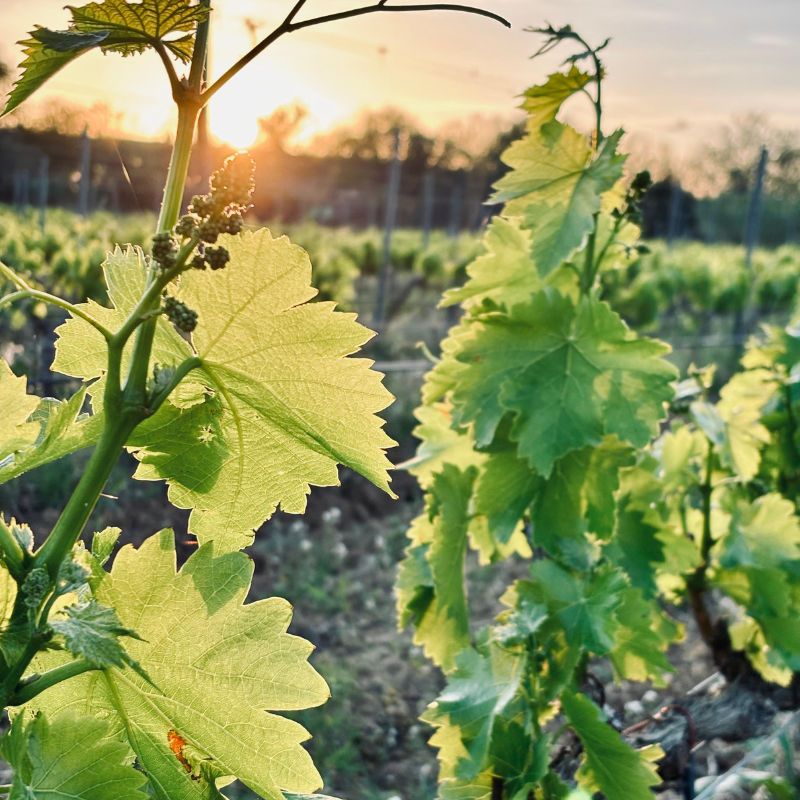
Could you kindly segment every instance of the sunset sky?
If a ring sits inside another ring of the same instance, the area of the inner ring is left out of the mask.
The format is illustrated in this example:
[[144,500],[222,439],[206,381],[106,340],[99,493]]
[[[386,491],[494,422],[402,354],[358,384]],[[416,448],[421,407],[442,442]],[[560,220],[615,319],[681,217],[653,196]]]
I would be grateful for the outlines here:
[[[280,105],[299,100],[311,110],[303,135],[307,136],[349,119],[362,108],[392,105],[407,110],[429,129],[475,114],[508,116],[518,101],[514,98],[527,86],[539,80],[567,54],[531,62],[528,57],[539,45],[540,38],[521,29],[547,20],[557,25],[569,22],[593,43],[614,37],[605,57],[608,69],[606,112],[608,121],[657,142],[667,142],[680,154],[735,115],[753,111],[767,113],[775,126],[800,128],[800,0],[518,0],[477,0],[484,7],[504,15],[514,24],[511,32],[490,20],[445,12],[422,14],[376,14],[294,33],[277,42],[218,96],[211,107],[211,133],[237,146],[247,146],[257,134],[256,119]],[[172,105],[161,66],[154,54],[127,59],[90,52],[58,74],[38,97],[56,97],[76,103],[106,102],[124,112],[123,127],[134,136],[162,138],[171,130]],[[293,0],[215,0],[211,73],[217,75],[250,47],[253,40],[246,21],[255,22],[262,37],[285,15]],[[14,66],[21,58],[16,42],[36,23],[63,29],[68,18],[62,0],[1,0],[0,59]],[[308,0],[306,15],[315,15],[358,5],[344,0]],[[571,112],[580,123],[580,109]]]

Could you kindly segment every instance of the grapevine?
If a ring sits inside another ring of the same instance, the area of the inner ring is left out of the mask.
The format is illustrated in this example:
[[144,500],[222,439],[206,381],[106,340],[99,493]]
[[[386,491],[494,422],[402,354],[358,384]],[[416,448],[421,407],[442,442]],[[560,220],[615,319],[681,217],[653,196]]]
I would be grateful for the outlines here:
[[[460,304],[463,314],[441,345],[441,356],[425,378],[416,434],[421,441],[416,457],[405,464],[425,492],[425,510],[411,525],[396,584],[398,624],[414,626],[414,640],[445,674],[448,684],[423,717],[435,730],[430,742],[439,750],[439,795],[448,800],[484,798],[515,800],[564,798],[575,788],[613,800],[646,800],[664,777],[692,782],[690,735],[668,736],[667,717],[685,732],[688,720],[673,710],[622,735],[607,719],[591,668],[598,658],[608,658],[616,679],[667,685],[667,647],[684,634],[670,609],[685,605],[731,689],[744,682],[764,710],[800,670],[798,599],[800,595],[800,520],[797,515],[800,466],[796,371],[800,330],[772,328],[750,342],[739,372],[712,398],[715,369],[692,367],[681,382],[664,343],[635,334],[603,298],[611,275],[628,267],[646,248],[638,242],[637,205],[651,181],[646,172],[625,181],[620,129],[607,135],[602,129],[603,43],[594,48],[571,27],[536,29],[546,39],[537,56],[567,42],[580,45],[565,67],[525,93],[526,131],[502,156],[510,171],[496,183],[491,202],[506,203],[485,234],[485,251],[468,267],[466,284],[444,293],[441,306]],[[491,625],[476,631],[470,618],[465,569],[467,551],[476,551],[481,566],[512,557],[529,561],[529,575],[511,584],[498,599],[505,609]],[[589,96],[596,126],[588,137],[558,119],[561,105],[574,95]],[[749,723],[728,732],[732,739],[753,733]],[[580,752],[579,766],[568,756]]]
[[[0,482],[79,450],[93,448],[84,472],[53,528],[39,546],[25,523],[0,516],[0,705],[11,712],[12,727],[0,740],[0,755],[14,767],[11,800],[40,797],[104,798],[221,798],[220,789],[236,778],[269,800],[320,789],[321,778],[302,745],[309,733],[279,713],[323,704],[329,687],[307,661],[312,645],[287,633],[292,607],[280,598],[245,604],[254,566],[241,550],[276,509],[302,514],[311,485],[336,485],[339,464],[349,466],[390,493],[385,449],[393,445],[377,414],[393,400],[368,360],[351,358],[373,334],[328,302],[313,303],[310,259],[302,249],[264,230],[244,232],[243,220],[253,188],[253,162],[245,153],[227,160],[211,179],[208,194],[196,196],[180,216],[198,113],[227,82],[278,38],[304,28],[348,17],[419,10],[453,10],[507,22],[479,8],[442,2],[399,7],[384,0],[340,13],[303,17],[307,0],[296,0],[281,25],[208,86],[203,80],[212,12],[208,0],[107,0],[69,9],[71,17],[66,31],[37,27],[22,44],[26,55],[4,110],[9,113],[70,62],[92,49],[129,56],[153,49],[163,62],[178,111],[178,123],[159,219],[147,255],[141,247],[117,245],[105,258],[104,274],[110,306],[70,301],[33,288],[5,264],[0,271],[18,290],[0,300],[0,307],[31,298],[67,310],[70,318],[58,328],[54,371],[81,380],[79,392],[64,402],[34,397],[4,361],[0,366],[0,393],[5,411],[0,428]],[[189,528],[200,547],[178,570],[172,530],[157,532],[137,550],[128,545],[115,552],[120,530],[95,531],[88,546],[81,538],[96,502],[124,449],[138,458],[137,479],[167,481],[171,502],[190,511]]]

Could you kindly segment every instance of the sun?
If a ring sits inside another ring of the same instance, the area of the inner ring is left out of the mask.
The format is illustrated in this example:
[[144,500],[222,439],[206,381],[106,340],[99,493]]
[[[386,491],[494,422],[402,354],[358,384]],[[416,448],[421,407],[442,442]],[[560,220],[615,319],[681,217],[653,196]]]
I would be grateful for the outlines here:
[[209,105],[209,125],[211,132],[215,137],[237,149],[246,149],[254,144],[257,140],[259,135],[258,116],[262,116],[250,104],[233,95],[222,93],[212,99]]

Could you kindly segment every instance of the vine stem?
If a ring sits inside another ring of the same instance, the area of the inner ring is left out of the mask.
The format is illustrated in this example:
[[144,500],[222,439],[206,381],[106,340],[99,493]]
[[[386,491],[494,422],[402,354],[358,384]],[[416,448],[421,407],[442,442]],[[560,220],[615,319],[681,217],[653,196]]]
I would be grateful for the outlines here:
[[25,289],[10,294],[0,298],[0,308],[22,299],[29,297],[40,300],[68,311],[75,316],[84,320],[101,333],[107,341],[112,337],[112,332],[100,323],[89,314],[80,308],[58,297],[45,292],[32,289]]
[[157,227],[159,232],[171,229],[176,223],[180,214],[191,152],[200,107],[199,103],[190,99],[182,99],[178,106],[178,122],[175,141],[171,158],[168,175]]
[[54,582],[61,565],[85,526],[129,436],[143,416],[121,413],[117,420],[108,415],[106,426],[96,447],[76,488],[47,539],[34,557],[34,566],[46,569]]
[[687,581],[687,585],[694,616],[703,639],[709,646],[713,646],[714,638],[713,622],[705,603],[705,595],[707,588],[706,574],[709,564],[709,557],[713,542],[711,527],[711,501],[713,490],[712,480],[713,472],[713,443],[707,439],[708,445],[705,478],[703,484],[699,487],[702,499],[703,529],[700,547],[701,563]]
[[65,680],[99,668],[85,659],[80,659],[60,666],[47,671],[42,674],[16,691],[9,700],[9,705],[23,705],[45,690]]
[[433,11],[438,10],[455,11],[482,16],[499,22],[510,29],[510,24],[506,19],[492,12],[471,6],[448,3],[432,3],[396,6],[388,6],[388,0],[382,0],[370,5],[294,22],[296,16],[305,3],[305,0],[298,0],[283,22],[233,65],[203,93],[203,104],[207,103],[215,94],[248,64],[283,35],[312,26],[372,13]]

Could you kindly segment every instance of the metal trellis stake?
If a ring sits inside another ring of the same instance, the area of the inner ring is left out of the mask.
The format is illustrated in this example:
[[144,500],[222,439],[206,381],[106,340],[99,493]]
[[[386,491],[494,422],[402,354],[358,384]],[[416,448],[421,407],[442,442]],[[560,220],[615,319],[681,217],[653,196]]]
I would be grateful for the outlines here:
[[382,263],[378,279],[377,295],[373,321],[373,325],[379,332],[383,324],[387,299],[389,272],[391,264],[391,244],[393,232],[396,223],[401,173],[401,164],[399,156],[400,131],[396,128],[393,133],[393,156],[390,169],[384,230]]

